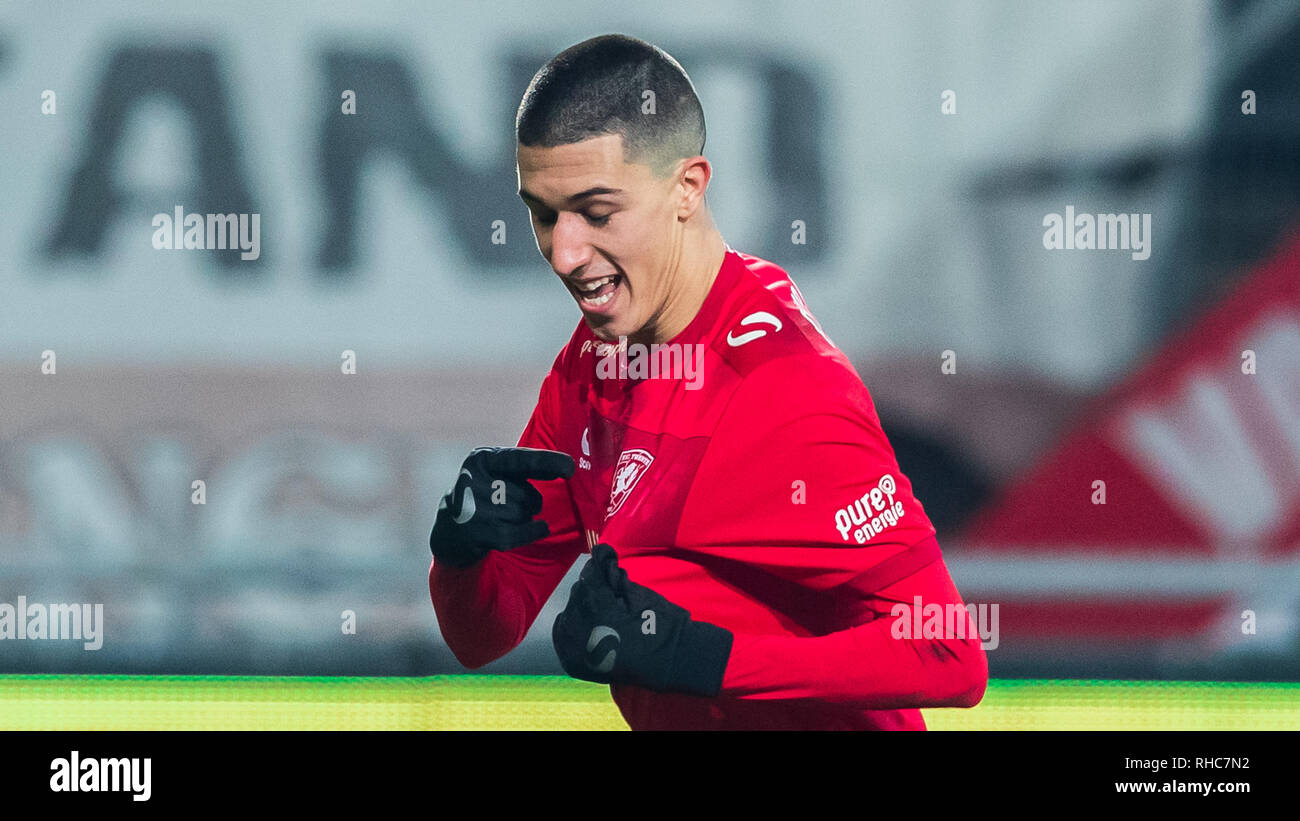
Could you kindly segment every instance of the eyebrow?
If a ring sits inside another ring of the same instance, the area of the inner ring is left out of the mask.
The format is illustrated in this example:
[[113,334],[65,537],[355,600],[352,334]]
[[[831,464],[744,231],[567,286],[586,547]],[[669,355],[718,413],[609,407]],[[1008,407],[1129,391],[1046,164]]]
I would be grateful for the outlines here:
[[[603,187],[593,187],[568,197],[567,203],[571,205],[591,197],[602,195],[617,195],[623,193],[622,189]],[[519,195],[525,202],[529,202],[544,206],[546,205],[540,198],[525,189],[520,189]]]

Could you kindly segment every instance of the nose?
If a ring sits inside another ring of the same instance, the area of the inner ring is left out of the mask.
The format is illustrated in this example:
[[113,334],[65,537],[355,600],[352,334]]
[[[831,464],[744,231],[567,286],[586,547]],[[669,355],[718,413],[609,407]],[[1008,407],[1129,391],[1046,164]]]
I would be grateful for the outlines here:
[[581,215],[571,212],[562,212],[557,215],[556,221],[551,230],[551,249],[550,262],[556,273],[565,276],[571,276],[580,268],[588,263],[592,249],[587,241],[586,228],[582,221]]

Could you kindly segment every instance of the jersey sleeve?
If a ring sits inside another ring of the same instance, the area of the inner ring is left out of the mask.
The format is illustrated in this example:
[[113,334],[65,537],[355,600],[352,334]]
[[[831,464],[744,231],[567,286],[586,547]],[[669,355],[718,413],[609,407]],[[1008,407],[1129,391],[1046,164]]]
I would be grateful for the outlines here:
[[958,614],[965,624],[963,632],[926,637],[900,634],[900,619],[912,620],[911,610],[918,597],[925,605],[962,606],[962,599],[942,559],[871,595],[872,618],[862,624],[822,636],[803,637],[736,634],[720,695],[745,699],[812,699],[873,710],[937,707],[973,707],[983,698],[988,678],[987,659],[974,621],[963,607]]
[[[897,463],[865,386],[845,360],[821,352],[786,356],[765,362],[746,375],[727,406],[697,473],[683,513],[682,533],[689,532],[689,544],[713,558],[743,562],[773,583],[757,585],[750,595],[776,611],[786,611],[781,591],[798,590],[798,597],[843,615],[820,620],[838,627],[811,635],[748,633],[743,625],[720,624],[736,634],[721,696],[742,698],[817,699],[875,709],[965,704],[982,696],[987,677],[987,662],[972,623],[964,638],[896,638],[891,615],[895,603],[961,604],[961,599],[938,553],[935,531]],[[905,561],[923,547],[935,558],[907,565]],[[888,575],[889,566],[904,568],[904,575]]]
[[[540,518],[546,522],[551,533],[541,540],[506,551],[493,551],[477,564],[464,569],[431,564],[429,574],[430,593],[441,633],[457,659],[468,668],[477,668],[504,655],[521,642],[542,608],[585,546],[566,479],[532,482],[544,498]],[[555,385],[560,376],[554,368],[543,382],[536,406],[518,442],[518,446],[561,451],[554,440],[552,422],[559,408]]]

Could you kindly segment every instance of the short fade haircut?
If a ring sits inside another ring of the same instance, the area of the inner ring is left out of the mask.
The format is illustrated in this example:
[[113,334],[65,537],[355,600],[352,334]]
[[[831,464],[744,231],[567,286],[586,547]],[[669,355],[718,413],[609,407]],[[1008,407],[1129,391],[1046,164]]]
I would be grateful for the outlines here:
[[[656,178],[665,178],[680,159],[701,155],[706,137],[703,109],[689,76],[676,60],[659,47],[633,37],[611,34],[588,39],[559,53],[536,73],[524,94],[516,116],[516,139],[521,146],[555,147],[615,133],[623,137],[624,161],[649,165]],[[654,114],[642,113],[644,91],[654,92]]]

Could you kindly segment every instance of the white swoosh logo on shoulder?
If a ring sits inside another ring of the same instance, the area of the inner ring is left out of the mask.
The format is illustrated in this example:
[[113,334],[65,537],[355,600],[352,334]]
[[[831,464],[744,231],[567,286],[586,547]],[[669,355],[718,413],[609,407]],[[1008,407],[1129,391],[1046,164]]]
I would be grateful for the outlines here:
[[[741,326],[747,326],[759,323],[772,324],[774,331],[780,331],[783,326],[778,318],[768,312],[761,311],[750,314],[741,320]],[[738,347],[766,335],[767,329],[756,329],[734,337],[730,332],[727,337],[728,344],[733,347]]]

